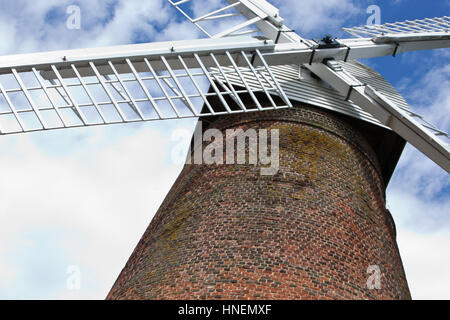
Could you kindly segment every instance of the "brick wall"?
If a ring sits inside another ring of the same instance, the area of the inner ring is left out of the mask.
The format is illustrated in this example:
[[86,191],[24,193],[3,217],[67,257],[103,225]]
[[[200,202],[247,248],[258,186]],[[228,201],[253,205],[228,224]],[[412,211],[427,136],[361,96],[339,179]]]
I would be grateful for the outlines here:
[[[290,109],[221,117],[209,125],[219,129],[236,128],[280,129],[280,169],[275,176],[261,176],[259,166],[247,165],[186,165],[140,241],[106,299],[410,299],[410,294],[395,239],[395,227],[389,212],[385,209],[385,188],[376,156],[360,133],[333,114],[298,104],[295,109]],[[369,265],[379,265],[381,272],[381,290],[366,289]]]

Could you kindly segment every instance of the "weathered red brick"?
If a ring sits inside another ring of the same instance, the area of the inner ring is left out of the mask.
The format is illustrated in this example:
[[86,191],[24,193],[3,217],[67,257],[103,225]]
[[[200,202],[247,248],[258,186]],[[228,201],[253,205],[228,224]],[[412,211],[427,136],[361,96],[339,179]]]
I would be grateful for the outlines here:
[[[409,299],[410,295],[396,242],[393,220],[385,206],[385,188],[376,154],[361,133],[345,121],[331,113],[300,105],[293,109],[227,116],[216,119],[210,126],[224,130],[228,128],[280,129],[280,171],[274,176],[260,176],[259,166],[245,165],[186,165],[140,241],[110,292],[107,299]],[[366,272],[369,265],[378,265],[382,270],[381,290],[370,290],[365,287],[369,276]]]

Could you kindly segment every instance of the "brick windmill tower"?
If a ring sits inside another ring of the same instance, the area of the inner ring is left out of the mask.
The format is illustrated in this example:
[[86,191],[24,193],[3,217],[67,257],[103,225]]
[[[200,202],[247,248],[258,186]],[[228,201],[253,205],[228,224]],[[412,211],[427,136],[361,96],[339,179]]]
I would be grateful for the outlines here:
[[[450,47],[449,17],[345,29],[356,38],[338,40],[328,37],[318,41],[304,39],[285,26],[276,8],[262,0],[229,0],[229,5],[194,19],[182,8],[188,0],[171,3],[211,39],[180,41],[3,57],[0,61],[0,74],[11,76],[11,83],[0,84],[0,133],[5,134],[81,126],[193,117],[199,118],[186,165],[144,234],[108,295],[107,299],[409,299],[410,295],[397,246],[394,222],[385,205],[385,191],[406,141],[412,144],[445,170],[450,173],[448,136],[411,110],[403,98],[377,72],[354,60],[389,55],[408,51]],[[219,19],[232,19],[227,29],[212,36],[203,25]],[[22,103],[16,98],[17,93],[23,95]],[[235,20],[238,15],[246,20]]]

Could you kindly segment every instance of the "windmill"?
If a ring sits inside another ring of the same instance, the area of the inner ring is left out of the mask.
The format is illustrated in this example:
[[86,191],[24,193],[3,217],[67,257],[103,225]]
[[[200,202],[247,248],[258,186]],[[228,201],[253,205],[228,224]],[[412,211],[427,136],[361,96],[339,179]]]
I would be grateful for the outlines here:
[[[283,120],[304,105],[354,120],[360,130],[378,136],[368,142],[380,148],[375,152],[384,183],[388,182],[406,140],[446,171],[450,172],[448,135],[411,110],[396,90],[374,71],[354,60],[398,54],[409,51],[445,48],[450,45],[450,19],[446,17],[344,29],[354,38],[313,40],[305,39],[286,26],[277,9],[264,0],[228,0],[229,5],[193,19],[184,8],[190,1],[168,1],[210,38],[192,41],[178,41],[9,56],[0,58],[0,135],[37,131],[110,124],[188,118],[214,119],[214,123],[229,118],[241,121],[243,116],[255,120],[259,115],[283,113]],[[166,205],[149,228],[149,236],[143,238],[110,294],[109,298],[144,297],[212,297],[211,292],[220,297],[247,297],[248,292],[236,289],[235,279],[231,279],[230,289],[218,289],[214,270],[204,269],[198,272],[211,284],[185,283],[178,289],[169,283],[176,280],[158,268],[153,269],[142,262],[143,256],[158,261],[167,261],[173,272],[192,274],[192,269],[178,270],[180,263],[175,263],[176,254],[167,255],[172,240],[159,238],[158,223],[173,237],[177,234],[169,230],[172,225],[180,229],[189,218],[188,210],[181,216],[164,215],[179,200],[169,195]],[[392,286],[383,297],[405,297],[409,294],[398,257],[390,257],[386,263],[395,265]],[[365,291],[352,285],[353,291],[346,288],[319,293],[312,283],[304,296],[357,297]],[[273,297],[301,297],[293,288],[287,294],[283,282],[274,278],[269,280],[279,289]],[[227,28],[216,35],[206,29],[208,22],[224,20]],[[248,285],[263,287],[273,286],[265,280],[256,284],[253,278]],[[151,240],[156,244],[149,254],[146,244]],[[296,278],[303,279],[305,270],[298,269]],[[195,250],[190,257],[195,261],[201,254]],[[325,113],[318,112],[309,119],[323,117]],[[272,262],[263,270],[273,272]],[[279,269],[280,275],[295,271]],[[252,293],[254,297],[268,297],[261,293]],[[182,172],[177,185],[184,184]],[[325,288],[335,281],[325,280]],[[299,288],[294,280],[290,287]],[[391,240],[386,247],[396,246]],[[188,288],[203,287],[198,291]],[[281,258],[275,265],[284,263]],[[239,16],[246,20],[234,20]]]

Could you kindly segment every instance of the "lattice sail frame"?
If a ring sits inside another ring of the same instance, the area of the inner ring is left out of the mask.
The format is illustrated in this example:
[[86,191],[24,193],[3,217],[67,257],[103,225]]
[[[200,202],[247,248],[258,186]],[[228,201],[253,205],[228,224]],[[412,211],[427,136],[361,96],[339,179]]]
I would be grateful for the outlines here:
[[[205,7],[205,2],[200,0],[178,0],[180,1],[166,0],[205,35],[211,38],[219,38],[246,35],[258,36],[262,35],[278,43],[300,42],[312,47],[313,41],[301,38],[295,31],[290,29],[284,25],[284,21],[279,14],[279,10],[268,2],[264,0],[225,0],[228,4],[204,13],[193,18],[192,7],[200,3],[202,8]],[[221,28],[217,25],[226,25],[226,28]]]
[[[292,106],[270,69],[257,45],[251,50],[244,49],[206,51],[190,53],[173,53],[143,56],[123,59],[103,59],[69,63],[62,62],[49,64],[39,67],[32,65],[9,68],[0,68],[0,134],[7,134],[75,127],[157,120],[187,118],[286,108]],[[242,86],[238,86],[227,79],[231,73],[240,76]],[[248,107],[243,102],[244,95],[250,97],[254,103],[254,107]],[[263,94],[270,102],[269,107],[258,100],[259,94]],[[256,57],[264,63],[254,67],[251,62]],[[263,50],[270,46],[261,41],[259,47]],[[247,78],[252,78],[257,84],[248,85]],[[201,111],[202,105],[206,105],[206,111]],[[210,101],[216,97],[214,104]]]
[[402,22],[387,23],[380,25],[368,25],[360,27],[343,28],[344,31],[358,38],[372,37],[376,38],[388,35],[394,35],[432,33],[437,33],[442,32],[446,33],[450,32],[450,17],[444,16],[445,17],[429,18],[411,21],[407,20]]
[[[233,9],[240,5],[241,1],[237,1],[228,5],[204,14],[198,17],[192,17],[188,12],[186,5],[190,5],[194,2],[190,0],[173,1],[169,0],[167,1],[180,12],[193,24],[202,32],[207,36],[211,38],[218,38],[222,37],[252,34],[256,34],[260,32],[258,28],[249,29],[255,23],[262,20],[262,17],[256,16],[252,19],[238,19],[243,17],[243,13]],[[210,30],[209,30],[200,23],[206,23],[212,21],[222,21],[225,19],[229,20],[231,19],[240,21],[231,27],[221,32],[214,33]]]

